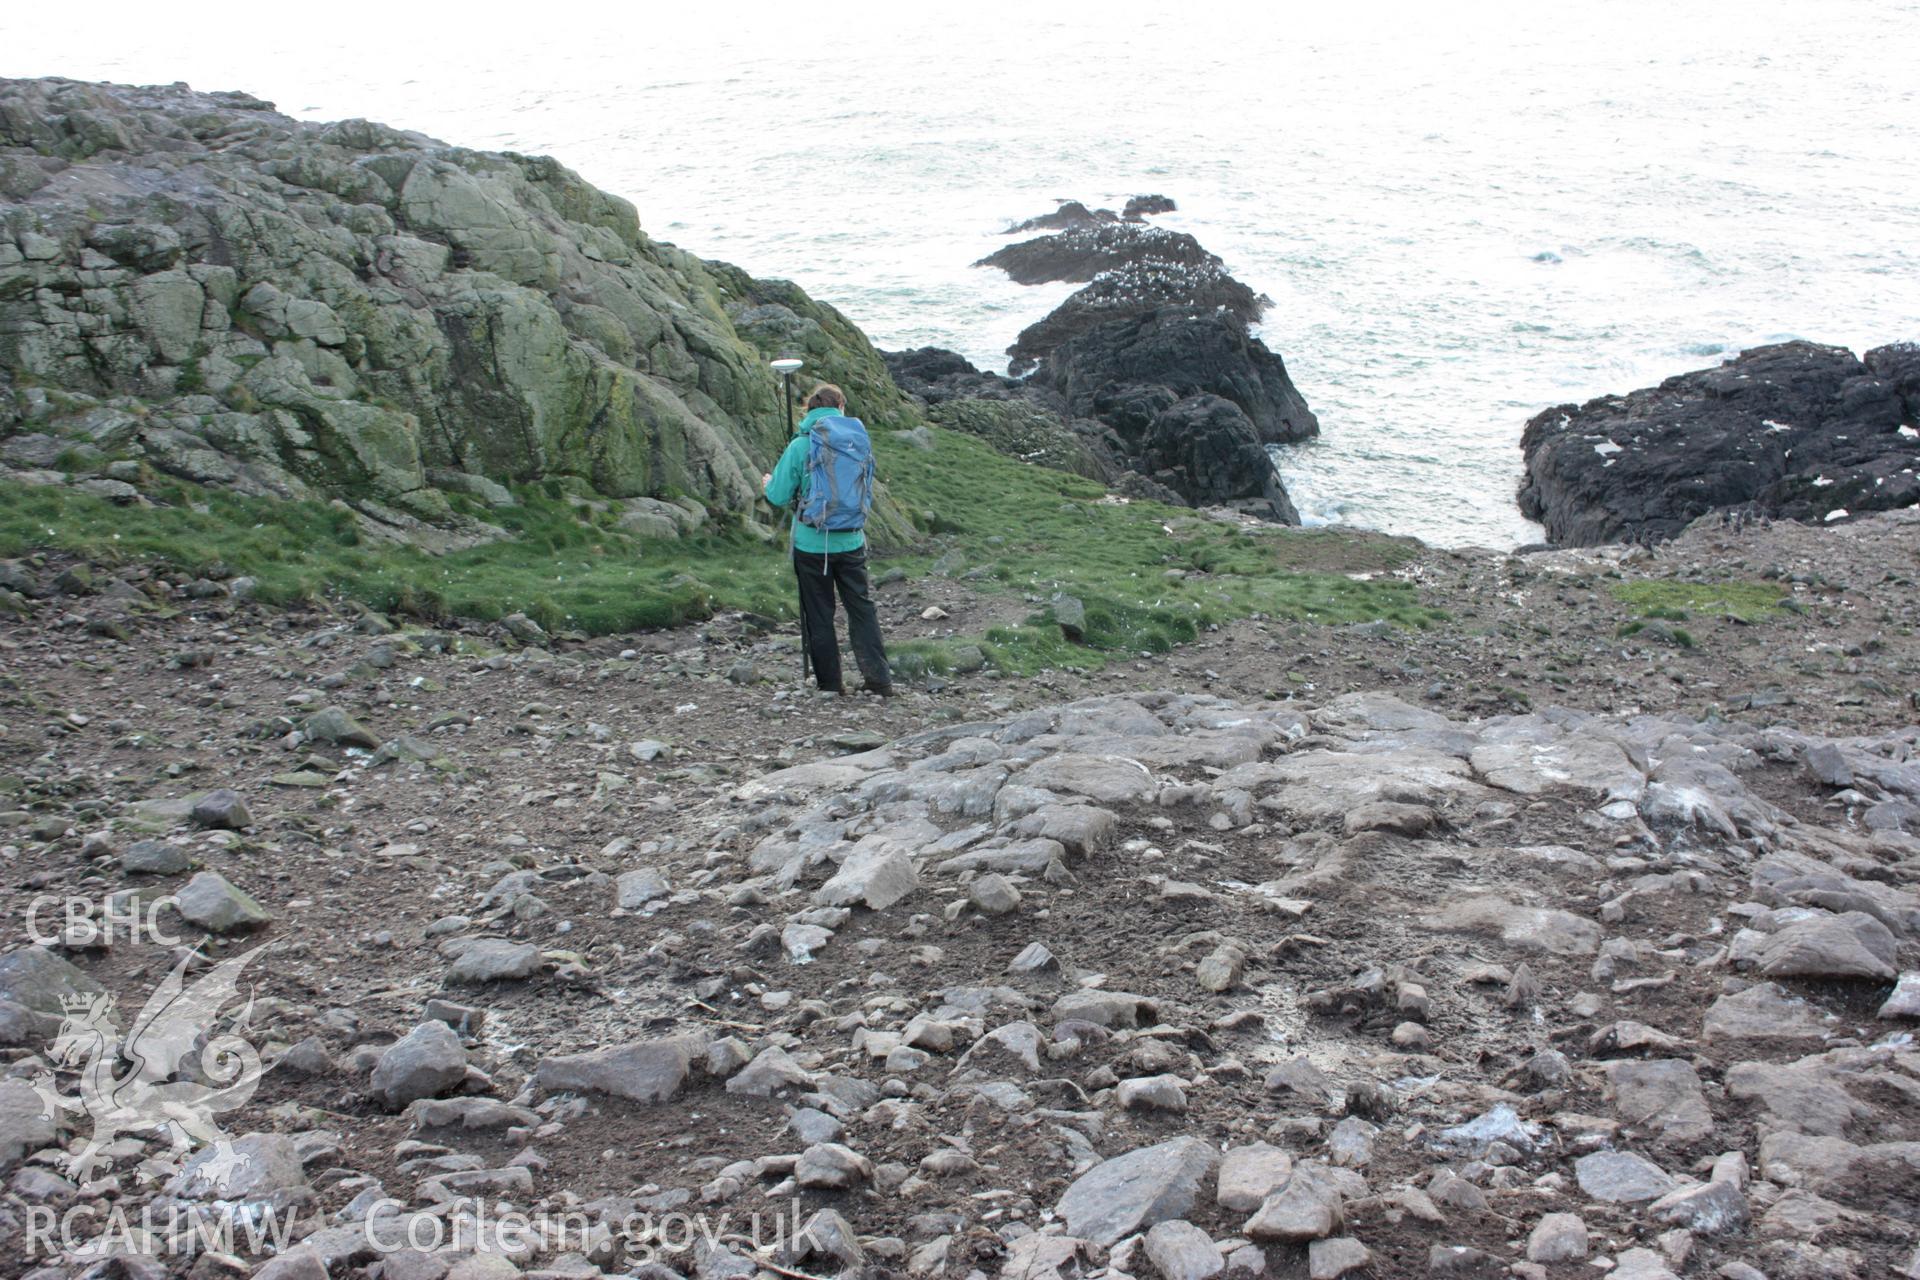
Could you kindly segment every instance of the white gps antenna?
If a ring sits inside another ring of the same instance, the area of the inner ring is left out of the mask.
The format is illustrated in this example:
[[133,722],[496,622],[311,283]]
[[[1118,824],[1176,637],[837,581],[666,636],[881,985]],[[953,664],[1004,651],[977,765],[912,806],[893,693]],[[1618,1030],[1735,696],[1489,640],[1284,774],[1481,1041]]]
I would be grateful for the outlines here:
[[804,360],[794,357],[785,357],[771,361],[770,368],[782,377],[786,410],[787,432],[791,437],[793,429],[791,380],[793,375],[803,367]]

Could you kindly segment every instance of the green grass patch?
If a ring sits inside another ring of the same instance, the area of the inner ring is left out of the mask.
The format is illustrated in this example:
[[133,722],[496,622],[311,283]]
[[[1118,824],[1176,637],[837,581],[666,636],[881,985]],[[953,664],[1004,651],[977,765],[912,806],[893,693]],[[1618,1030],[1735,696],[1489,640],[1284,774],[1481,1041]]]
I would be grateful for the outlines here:
[[[994,666],[1019,675],[1054,667],[1099,667],[1112,658],[1167,651],[1213,625],[1254,614],[1333,624],[1386,620],[1405,627],[1428,627],[1446,616],[1421,604],[1410,582],[1378,575],[1411,557],[1411,544],[1347,531],[1268,528],[1251,532],[1153,502],[1111,502],[1100,485],[1065,473],[1011,462],[964,433],[934,431],[935,449],[921,450],[881,437],[877,442],[883,475],[920,526],[952,529],[940,544],[963,557],[958,573],[974,570],[976,587],[1020,594],[1036,605],[1025,625],[990,629],[980,644]],[[1059,632],[1048,604],[1058,594],[1073,595],[1085,605],[1084,644],[1069,643]],[[909,571],[924,572],[932,557],[915,557]],[[1300,563],[1327,567],[1302,571]]]
[[72,552],[109,565],[153,558],[198,573],[216,567],[257,579],[257,597],[273,604],[340,596],[385,611],[436,621],[455,617],[491,620],[522,611],[549,628],[604,634],[697,621],[727,608],[785,616],[793,612],[791,576],[780,550],[738,535],[669,542],[639,540],[580,519],[571,507],[536,490],[522,491],[520,506],[486,514],[516,532],[513,539],[439,557],[364,537],[351,514],[323,504],[245,498],[190,486],[148,487],[166,506],[121,507],[67,489],[0,485],[0,556],[48,549]]
[[1695,582],[1660,579],[1619,582],[1610,585],[1611,594],[1642,617],[1684,622],[1692,614],[1733,617],[1749,624],[1777,616],[1789,597],[1778,588],[1764,583],[1743,581]]
[[[1220,623],[1252,615],[1333,624],[1386,620],[1402,627],[1428,627],[1446,616],[1421,604],[1412,585],[1386,572],[1412,554],[1404,543],[1349,531],[1239,528],[1150,502],[1114,502],[1092,481],[1011,460],[964,433],[934,430],[932,451],[875,433],[881,471],[895,499],[930,536],[926,545],[875,554],[919,577],[938,560],[978,591],[1015,595],[1029,607],[1026,622],[960,641],[905,641],[894,646],[905,667],[938,673],[953,668],[955,653],[1019,674],[1165,651]],[[162,480],[142,486],[161,506],[121,507],[69,489],[0,485],[0,556],[54,549],[109,564],[156,559],[197,573],[220,567],[258,580],[257,596],[272,603],[339,597],[426,621],[528,614],[549,628],[603,634],[676,625],[737,609],[784,620],[794,616],[795,593],[783,541],[769,546],[722,520],[711,535],[677,541],[638,540],[617,527],[616,512],[577,507],[578,487],[553,480],[515,489],[518,506],[492,510],[461,494],[449,497],[454,509],[509,529],[508,540],[440,557],[366,536],[350,513],[323,503],[253,499]],[[1085,644],[1068,643],[1052,620],[1048,601],[1064,592],[1086,605]]]

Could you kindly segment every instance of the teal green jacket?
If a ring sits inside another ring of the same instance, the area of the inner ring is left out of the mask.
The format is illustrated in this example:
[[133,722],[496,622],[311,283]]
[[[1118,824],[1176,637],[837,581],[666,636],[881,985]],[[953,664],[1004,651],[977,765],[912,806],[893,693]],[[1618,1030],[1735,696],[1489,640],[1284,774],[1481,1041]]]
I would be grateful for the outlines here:
[[[797,510],[804,502],[808,486],[806,467],[811,428],[819,419],[844,413],[841,409],[822,408],[809,411],[797,425],[794,435],[772,472],[764,491],[764,498],[775,507],[793,506]],[[794,547],[797,551],[832,554],[861,549],[866,541],[863,530],[823,532],[795,520],[792,529]]]

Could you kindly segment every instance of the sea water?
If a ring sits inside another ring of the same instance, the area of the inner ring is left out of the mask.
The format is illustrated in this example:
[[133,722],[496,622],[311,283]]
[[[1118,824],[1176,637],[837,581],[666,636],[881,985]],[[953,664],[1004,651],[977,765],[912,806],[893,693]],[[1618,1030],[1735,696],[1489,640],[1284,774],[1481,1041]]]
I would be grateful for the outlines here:
[[1919,4],[1847,0],[1600,0],[1587,4],[1130,5],[1100,4],[845,5],[247,6],[170,24],[149,6],[91,8],[84,32],[51,7],[0,16],[0,74],[164,82],[252,92],[305,119],[370,117],[468,146],[549,154],[635,203],[649,234],[764,276],[786,276],[839,307],[883,347],[939,344],[1003,370],[1006,346],[1075,286],[1022,287],[971,263],[1001,244],[1006,225],[1070,197],[1115,206],[1132,193],[1164,192],[1180,204],[1162,223],[1193,234],[1272,304],[1261,330],[1322,422],[1322,438],[1275,455],[1308,522],[1342,521],[1454,545],[1510,546],[1539,536],[1515,508],[1521,426],[1542,407],[1640,387],[1758,344],[1798,337],[1855,348],[1920,338]]

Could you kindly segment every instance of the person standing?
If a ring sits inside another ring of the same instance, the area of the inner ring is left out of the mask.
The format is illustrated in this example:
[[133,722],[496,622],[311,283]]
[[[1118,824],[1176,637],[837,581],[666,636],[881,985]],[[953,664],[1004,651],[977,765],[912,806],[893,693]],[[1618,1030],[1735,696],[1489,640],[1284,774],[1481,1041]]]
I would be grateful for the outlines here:
[[863,424],[847,415],[845,392],[834,384],[819,384],[807,399],[807,410],[773,471],[763,477],[763,497],[775,507],[793,506],[791,558],[799,583],[802,635],[819,689],[843,693],[841,661],[834,620],[835,599],[846,613],[849,641],[866,690],[881,696],[892,695],[892,679],[866,573],[865,515],[871,500],[873,473],[870,445]]

